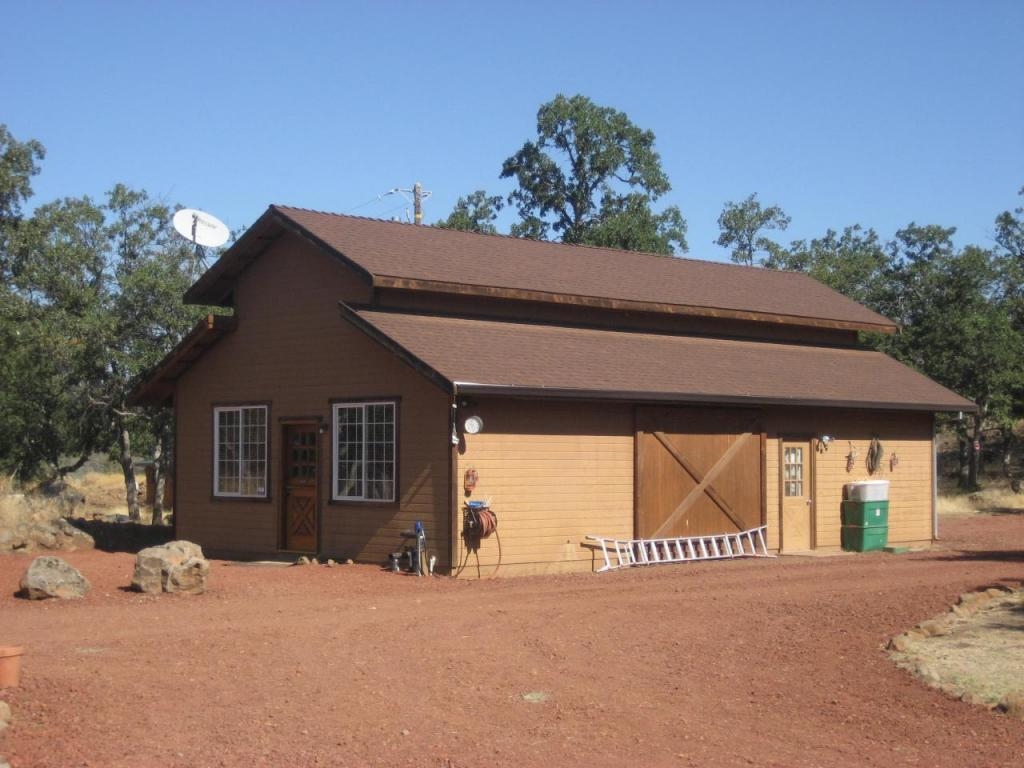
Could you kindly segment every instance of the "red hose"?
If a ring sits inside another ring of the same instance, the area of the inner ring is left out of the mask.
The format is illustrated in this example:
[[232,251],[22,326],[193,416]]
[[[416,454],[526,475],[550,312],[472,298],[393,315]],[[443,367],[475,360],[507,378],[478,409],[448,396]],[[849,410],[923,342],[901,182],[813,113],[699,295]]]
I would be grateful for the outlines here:
[[490,577],[496,576],[501,565],[502,555],[500,537],[497,533],[497,516],[489,507],[471,507],[467,505],[465,509],[464,521],[462,534],[466,544],[464,560],[455,573],[457,578],[468,564],[470,552],[476,553],[477,563],[477,574],[480,578],[479,546],[482,540],[494,534],[498,548],[498,560],[494,570]]
[[478,538],[487,538],[495,532],[497,528],[497,522],[495,513],[489,508],[484,508],[478,511],[479,527]]
[[497,521],[496,514],[488,507],[467,507],[464,521],[463,534],[466,539],[477,543],[481,540],[490,536],[497,530]]

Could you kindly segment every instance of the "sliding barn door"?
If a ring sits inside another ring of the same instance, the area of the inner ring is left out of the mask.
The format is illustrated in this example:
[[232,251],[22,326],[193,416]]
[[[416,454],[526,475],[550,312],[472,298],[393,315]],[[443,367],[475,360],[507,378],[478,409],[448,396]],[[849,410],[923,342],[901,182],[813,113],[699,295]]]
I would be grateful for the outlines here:
[[658,538],[729,533],[762,525],[764,484],[763,451],[758,412],[749,410],[651,407],[637,409],[636,460],[636,535],[640,538]]

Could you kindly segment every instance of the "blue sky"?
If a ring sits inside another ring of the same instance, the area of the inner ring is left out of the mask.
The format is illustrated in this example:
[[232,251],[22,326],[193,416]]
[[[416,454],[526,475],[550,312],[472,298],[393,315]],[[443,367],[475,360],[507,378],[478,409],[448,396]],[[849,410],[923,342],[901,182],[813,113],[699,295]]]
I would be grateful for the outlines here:
[[688,221],[691,256],[727,259],[715,241],[721,205],[756,191],[763,202],[780,204],[794,220],[783,240],[816,236],[858,222],[887,237],[911,221],[958,227],[958,242],[989,245],[996,213],[1024,202],[1017,194],[1024,182],[1024,2],[1009,0],[966,2],[671,2],[368,2],[67,2],[2,0],[0,119],[18,139],[37,138],[49,151],[34,185],[37,203],[68,195],[101,195],[119,181],[164,199],[213,212],[234,229],[251,224],[271,202],[385,218],[406,215],[404,199],[379,194],[420,180],[433,194],[424,207],[428,223],[447,215],[457,198],[479,188],[506,195],[512,184],[498,178],[502,161],[535,135],[536,108],[558,93],[581,94],[625,112],[639,126],[652,130],[673,189],[661,202],[679,205]]

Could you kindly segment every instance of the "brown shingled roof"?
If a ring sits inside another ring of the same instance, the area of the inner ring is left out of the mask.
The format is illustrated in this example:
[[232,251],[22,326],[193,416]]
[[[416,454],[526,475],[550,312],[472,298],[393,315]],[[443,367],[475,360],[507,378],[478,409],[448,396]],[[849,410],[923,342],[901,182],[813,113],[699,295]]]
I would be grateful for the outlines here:
[[972,411],[975,405],[933,381],[877,351],[593,329],[347,308],[343,306],[343,316],[453,392],[676,401],[814,405],[930,411]]
[[321,245],[359,271],[375,286],[490,295],[563,302],[575,298],[601,306],[713,316],[727,316],[778,322],[818,324],[861,330],[892,331],[895,324],[805,275],[698,260],[473,233],[339,215],[272,205],[260,220],[189,290],[186,299],[198,303],[221,303],[235,274],[260,251],[261,243],[276,230],[291,229]]

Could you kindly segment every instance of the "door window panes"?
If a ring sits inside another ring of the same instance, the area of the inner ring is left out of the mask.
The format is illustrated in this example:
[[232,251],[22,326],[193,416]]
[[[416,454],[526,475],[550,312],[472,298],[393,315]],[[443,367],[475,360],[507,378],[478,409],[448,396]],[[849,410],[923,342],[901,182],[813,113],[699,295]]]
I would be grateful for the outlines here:
[[785,447],[784,452],[783,473],[784,495],[788,497],[798,497],[804,495],[804,449],[800,447]]

